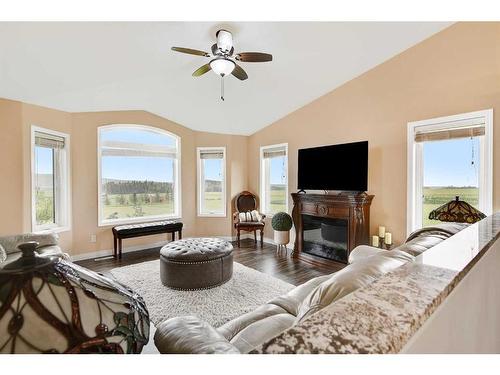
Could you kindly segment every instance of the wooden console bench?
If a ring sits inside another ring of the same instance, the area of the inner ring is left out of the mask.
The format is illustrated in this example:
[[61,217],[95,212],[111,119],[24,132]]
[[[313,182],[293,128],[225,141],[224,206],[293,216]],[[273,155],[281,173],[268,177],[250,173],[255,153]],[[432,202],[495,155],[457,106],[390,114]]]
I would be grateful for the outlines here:
[[175,234],[177,231],[180,239],[182,239],[182,231],[183,223],[178,221],[168,220],[170,221],[164,221],[150,222],[126,225],[115,226],[112,229],[114,240],[114,249],[113,256],[117,259],[121,259],[122,255],[122,239],[153,235],[157,234],[168,233],[172,233],[172,241],[175,241]]

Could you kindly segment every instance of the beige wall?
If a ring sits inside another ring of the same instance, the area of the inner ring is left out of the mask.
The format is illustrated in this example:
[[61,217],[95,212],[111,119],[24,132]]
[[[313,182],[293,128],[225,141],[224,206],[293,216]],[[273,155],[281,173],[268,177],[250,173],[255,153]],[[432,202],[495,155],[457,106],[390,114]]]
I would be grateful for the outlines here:
[[23,151],[21,143],[22,135],[22,103],[0,99],[0,178],[0,206],[2,210],[0,217],[0,232],[4,234],[17,232],[23,228],[23,216],[24,212],[23,199]]
[[[127,111],[72,114],[13,101],[0,99],[0,123],[2,134],[0,141],[0,164],[3,181],[0,187],[0,205],[6,214],[0,215],[0,235],[30,231],[30,171],[29,128],[31,124],[70,133],[72,166],[72,231],[61,235],[65,246],[74,254],[112,249],[110,227],[97,227],[97,126],[115,123],[133,123],[153,126],[168,130],[180,136],[182,144],[182,217],[185,227],[185,235],[231,235],[231,200],[239,191],[247,189],[259,194],[259,146],[287,142],[289,146],[289,191],[296,191],[297,148],[364,140],[369,140],[369,193],[374,194],[371,219],[372,233],[378,225],[384,224],[392,231],[396,242],[402,242],[406,233],[406,128],[407,122],[489,108],[500,109],[500,23],[458,23],[309,104],[249,137],[197,132],[165,119],[143,111]],[[227,168],[228,215],[224,218],[201,218],[196,215],[196,146],[227,146]],[[500,209],[500,196],[497,192],[500,176],[495,169],[494,182],[494,210]],[[160,236],[127,241],[128,246],[150,243],[165,238]],[[500,143],[500,117],[495,116],[494,129],[494,150]],[[494,165],[500,163],[500,153],[494,152]],[[97,243],[90,243],[90,234],[97,234]],[[271,228],[267,225],[266,237],[272,237]]]
[[[248,151],[248,165],[258,165],[259,146],[287,142],[289,146],[289,191],[297,191],[297,149],[307,147],[363,140],[369,140],[369,193],[374,194],[371,216],[371,231],[383,223],[393,232],[396,243],[404,240],[406,233],[406,128],[408,122],[490,108],[494,108],[494,150],[500,145],[500,57],[500,23],[458,23],[419,44],[256,133],[249,138]],[[494,210],[500,209],[500,195],[498,191],[500,175],[495,167],[494,182]],[[249,168],[249,189],[258,193],[258,168]],[[494,151],[494,166],[500,164],[500,153]],[[324,173],[335,173],[333,164],[329,172],[327,167]],[[271,235],[268,227],[267,236]]]

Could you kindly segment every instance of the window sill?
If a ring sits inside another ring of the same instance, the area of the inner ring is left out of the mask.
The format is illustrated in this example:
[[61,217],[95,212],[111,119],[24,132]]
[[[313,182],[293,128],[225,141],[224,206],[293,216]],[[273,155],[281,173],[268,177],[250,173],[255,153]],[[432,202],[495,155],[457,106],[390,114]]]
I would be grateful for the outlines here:
[[182,220],[182,217],[176,216],[149,216],[147,217],[142,217],[130,219],[121,219],[105,221],[99,221],[98,227],[110,227],[119,225],[134,224],[149,222],[167,220]]
[[67,232],[71,231],[71,227],[67,226],[63,226],[65,227],[55,227],[49,228],[37,229],[33,230],[33,233],[36,234],[41,234],[60,233]]

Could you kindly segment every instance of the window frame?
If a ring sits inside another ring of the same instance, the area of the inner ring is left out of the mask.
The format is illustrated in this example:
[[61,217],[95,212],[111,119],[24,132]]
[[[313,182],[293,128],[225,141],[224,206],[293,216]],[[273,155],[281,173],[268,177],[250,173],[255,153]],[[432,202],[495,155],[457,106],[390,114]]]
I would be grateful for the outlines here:
[[285,170],[286,174],[285,191],[285,212],[289,213],[289,188],[288,184],[289,180],[288,149],[288,143],[281,143],[277,144],[273,144],[260,147],[260,171],[259,175],[260,197],[260,212],[271,218],[274,214],[266,211],[266,201],[268,198],[266,195],[266,179],[269,174],[269,166],[266,162],[264,155],[265,150],[270,149],[283,147],[285,149],[286,159],[286,163]]
[[[138,223],[159,220],[167,220],[182,219],[182,206],[181,167],[182,163],[181,156],[181,137],[167,130],[147,125],[137,124],[111,124],[97,127],[97,168],[98,172],[97,179],[98,227],[103,227],[117,225]],[[174,163],[174,176],[176,183],[174,185],[174,215],[163,215],[147,216],[132,218],[110,219],[102,219],[102,204],[101,200],[102,186],[102,173],[101,168],[102,164],[101,149],[101,130],[115,129],[113,128],[124,129],[136,129],[149,131],[173,137],[176,143],[177,156]]]
[[[31,189],[31,231],[35,233],[44,233],[48,232],[59,233],[71,230],[71,173],[70,167],[71,165],[70,138],[69,134],[42,127],[35,125],[31,125],[30,138]],[[36,210],[35,177],[36,173],[35,166],[35,136],[37,132],[60,137],[64,139],[65,145],[60,163],[60,171],[53,170],[53,173],[59,175],[57,183],[54,183],[54,217],[55,223],[43,225],[37,225],[36,218]]]
[[486,215],[491,215],[493,208],[493,109],[483,110],[436,118],[418,121],[409,122],[407,125],[407,235],[421,227],[422,221],[423,167],[423,144],[415,141],[414,137],[417,130],[432,131],[462,127],[464,122],[479,119],[484,119],[485,134],[480,140],[480,161],[479,184],[479,209]]
[[[227,217],[227,204],[226,173],[226,146],[221,146],[219,147],[197,147],[197,217]],[[212,213],[202,212],[202,205],[204,192],[202,188],[202,179],[204,178],[201,155],[202,151],[223,151],[222,165],[222,175],[223,181],[222,186],[223,208],[223,213]]]

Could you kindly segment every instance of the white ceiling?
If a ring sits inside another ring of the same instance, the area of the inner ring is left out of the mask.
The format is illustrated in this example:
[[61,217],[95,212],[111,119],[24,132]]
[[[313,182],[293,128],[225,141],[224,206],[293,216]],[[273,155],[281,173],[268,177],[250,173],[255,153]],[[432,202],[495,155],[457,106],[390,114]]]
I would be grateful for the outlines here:
[[[146,110],[196,130],[224,133],[249,135],[266,126],[448,26],[450,23],[415,22],[411,23],[339,22],[324,23],[314,22],[294,23],[290,22],[222,23],[190,22],[124,22],[120,23],[0,23],[0,97],[17,100],[72,112],[119,110]],[[183,46],[207,51],[215,41],[215,31],[222,27],[232,31],[236,52],[255,51],[272,53],[274,60],[268,63],[240,63],[250,78],[242,82],[231,76],[226,79],[226,102],[220,102],[220,79],[212,71],[198,78],[191,77],[192,72],[207,62],[208,58],[177,53],[170,50],[170,46]]]

